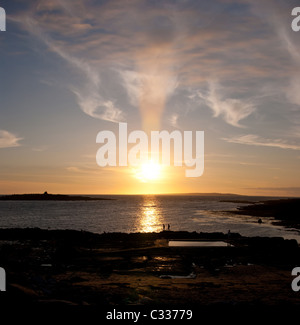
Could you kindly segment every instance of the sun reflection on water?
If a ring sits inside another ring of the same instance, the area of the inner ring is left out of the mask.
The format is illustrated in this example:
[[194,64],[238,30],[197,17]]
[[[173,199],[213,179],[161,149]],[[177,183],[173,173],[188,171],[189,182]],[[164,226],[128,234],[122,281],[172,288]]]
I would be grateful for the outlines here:
[[140,224],[139,227],[141,232],[156,232],[161,231],[163,226],[162,225],[163,222],[160,213],[159,209],[157,206],[157,202],[154,197],[149,196],[145,196],[144,199],[143,204],[141,208]]

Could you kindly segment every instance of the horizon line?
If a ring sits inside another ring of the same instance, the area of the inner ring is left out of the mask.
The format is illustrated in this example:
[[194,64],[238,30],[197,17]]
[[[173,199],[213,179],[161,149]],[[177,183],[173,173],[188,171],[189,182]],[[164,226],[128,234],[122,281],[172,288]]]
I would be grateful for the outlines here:
[[[283,198],[300,198],[300,196],[278,195],[256,195],[242,194],[222,192],[188,192],[154,193],[109,193],[87,194],[83,194],[77,193],[79,194],[65,193],[50,193],[47,191],[48,194],[57,195],[66,195],[79,196],[77,195],[86,196],[95,196],[93,195],[102,196],[130,196],[132,195],[137,196],[154,195],[152,196],[174,195],[190,195],[195,196],[197,195],[202,196],[200,195],[207,196],[215,196],[219,195],[224,196],[230,196],[253,197],[260,197]],[[39,194],[44,194],[46,191],[42,193],[30,192],[32,193],[21,193],[1,194],[0,192],[0,196],[13,195]]]

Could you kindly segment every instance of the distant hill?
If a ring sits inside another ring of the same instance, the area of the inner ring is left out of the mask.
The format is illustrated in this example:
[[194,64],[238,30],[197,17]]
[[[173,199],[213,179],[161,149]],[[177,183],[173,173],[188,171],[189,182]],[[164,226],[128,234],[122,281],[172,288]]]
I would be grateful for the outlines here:
[[42,193],[44,194],[17,194],[0,196],[0,200],[8,200],[12,201],[21,200],[31,200],[52,201],[82,201],[101,200],[112,200],[109,198],[101,198],[97,197],[97,198],[93,197],[83,196],[74,196],[58,194],[49,194],[46,192]]

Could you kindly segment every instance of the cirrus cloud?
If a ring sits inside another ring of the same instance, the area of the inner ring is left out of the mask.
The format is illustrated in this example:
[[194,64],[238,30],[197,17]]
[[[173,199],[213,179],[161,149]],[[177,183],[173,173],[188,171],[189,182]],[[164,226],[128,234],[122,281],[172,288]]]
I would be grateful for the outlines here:
[[209,84],[209,91],[205,94],[198,91],[198,97],[204,101],[207,106],[213,111],[214,117],[222,116],[227,123],[236,127],[244,127],[239,122],[244,119],[253,113],[256,109],[253,103],[249,100],[243,100],[235,98],[227,98],[222,94],[222,87],[217,83],[212,80]]
[[0,149],[3,148],[17,147],[21,145],[20,144],[19,141],[23,139],[18,137],[14,134],[5,130],[0,130]]
[[[213,112],[213,116],[221,118],[227,123],[235,127],[244,127],[242,122],[256,111],[260,113],[253,98],[260,92],[266,110],[271,111],[268,102],[273,96],[264,90],[270,86],[275,94],[288,94],[288,102],[299,103],[298,87],[299,79],[294,74],[288,91],[286,89],[291,79],[290,73],[299,62],[299,58],[297,41],[285,29],[290,27],[282,13],[288,12],[288,5],[271,0],[266,0],[266,6],[257,0],[251,1],[218,0],[210,2],[192,1],[165,1],[149,3],[145,0],[136,0],[88,2],[81,0],[42,0],[37,3],[32,0],[28,2],[28,9],[14,15],[10,19],[18,23],[27,31],[70,65],[80,78],[72,76],[67,86],[75,95],[78,105],[84,113],[96,118],[116,122],[124,121],[128,116],[126,109],[132,106],[148,118],[153,120],[153,114],[160,117],[174,97],[179,103],[180,91],[202,89],[207,82],[209,86],[207,93],[199,90],[198,95]],[[189,103],[188,96],[176,113],[178,115],[184,114]],[[232,88],[228,93],[219,85],[226,85]],[[221,83],[210,82],[215,78]],[[120,73],[113,75],[112,70]]]
[[249,134],[247,135],[237,136],[229,138],[223,138],[223,140],[227,141],[227,142],[240,144],[244,145],[263,146],[268,147],[272,147],[284,149],[300,150],[300,145],[296,144],[290,143],[282,139],[267,139],[259,136],[257,135]]

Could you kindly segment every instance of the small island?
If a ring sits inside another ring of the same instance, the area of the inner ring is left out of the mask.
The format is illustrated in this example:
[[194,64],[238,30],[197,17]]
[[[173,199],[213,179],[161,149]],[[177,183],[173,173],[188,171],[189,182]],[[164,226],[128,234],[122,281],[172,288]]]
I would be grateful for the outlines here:
[[111,198],[106,198],[82,196],[74,196],[59,194],[50,194],[49,195],[47,191],[42,194],[20,194],[6,195],[0,196],[0,200],[9,200],[11,201],[28,200],[53,201],[81,201],[102,200],[114,200]]

